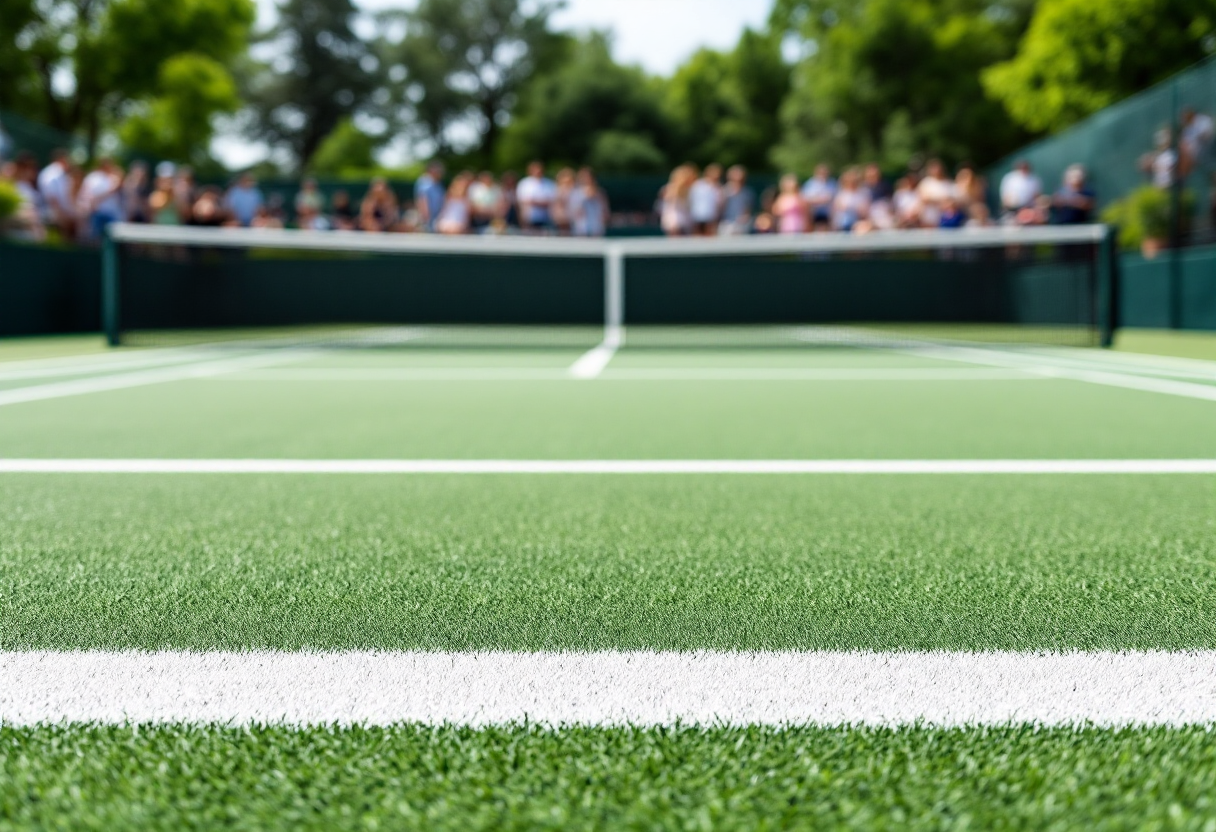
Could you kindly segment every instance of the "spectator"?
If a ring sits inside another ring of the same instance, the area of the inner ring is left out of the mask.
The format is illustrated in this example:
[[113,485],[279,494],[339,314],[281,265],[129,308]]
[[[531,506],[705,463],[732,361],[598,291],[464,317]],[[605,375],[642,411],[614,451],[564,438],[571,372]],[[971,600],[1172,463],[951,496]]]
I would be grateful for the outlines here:
[[84,219],[87,241],[100,241],[107,226],[122,219],[121,189],[122,185],[122,172],[111,158],[105,157],[100,160],[97,168],[84,177],[77,198],[77,203],[80,215]]
[[564,168],[557,173],[553,202],[551,206],[551,212],[554,229],[561,235],[569,235],[571,231],[572,220],[570,203],[575,191],[575,172],[570,168]]
[[135,161],[130,167],[123,181],[121,197],[124,221],[136,223],[149,223],[149,212],[147,200],[148,194],[148,168],[145,162]]
[[1205,176],[1210,173],[1212,166],[1212,149],[1213,139],[1216,134],[1216,125],[1210,115],[1196,112],[1193,108],[1184,108],[1181,114],[1180,148],[1183,156],[1183,176],[1197,170]]
[[443,208],[445,193],[443,182],[444,168],[443,164],[437,161],[431,161],[426,170],[417,180],[414,187],[414,206],[418,216],[418,222],[421,229],[432,233],[435,229],[435,224]]
[[715,236],[717,232],[723,198],[721,181],[722,173],[721,167],[715,163],[706,166],[702,175],[690,186],[689,197],[689,209],[692,225],[692,233],[699,236]]
[[781,178],[779,194],[773,204],[772,210],[777,232],[784,234],[805,233],[808,229],[808,217],[813,216],[813,212],[805,197],[805,187],[800,194],[797,177],[792,174],[786,174]]
[[261,190],[257,188],[256,183],[252,175],[247,172],[239,176],[235,183],[228,191],[225,198],[225,208],[230,217],[241,227],[250,227],[254,218],[265,201]]
[[396,197],[383,177],[377,177],[372,180],[368,191],[361,204],[359,219],[359,226],[362,231],[378,233],[392,230],[398,221],[399,209]]
[[963,164],[956,173],[954,195],[961,209],[966,212],[972,204],[985,203],[987,198],[985,181],[981,176],[977,175],[973,167],[969,164]]
[[609,208],[606,196],[598,184],[591,169],[584,166],[577,174],[577,186],[571,201],[571,210],[573,222],[572,228],[574,235],[586,237],[601,237],[606,234]]
[[37,186],[46,209],[46,221],[55,227],[65,240],[74,239],[76,231],[76,192],[72,175],[73,166],[66,150],[57,149],[52,152],[52,160],[37,176]]
[[46,236],[43,220],[45,212],[42,206],[43,200],[37,188],[38,170],[37,163],[33,156],[27,153],[17,154],[15,161],[0,164],[0,179],[6,179],[13,183],[20,197],[20,201],[15,214],[8,222],[9,230],[19,238],[35,242],[42,242]]
[[892,210],[894,222],[897,228],[908,229],[921,227],[921,220],[922,204],[916,189],[916,184],[912,178],[906,176],[897,181],[892,197]]
[[503,171],[501,179],[502,203],[501,212],[507,228],[516,229],[520,227],[517,192],[519,182],[518,175],[512,170]]
[[948,200],[953,199],[955,195],[954,183],[948,178],[943,163],[937,159],[932,159],[926,164],[924,174],[916,188],[920,204],[920,224],[929,227],[940,227],[942,210]]
[[[192,169],[186,165],[176,170],[174,181],[174,198],[181,221],[187,224],[194,224],[193,210],[199,196],[195,183]],[[209,215],[207,222],[211,221]]]
[[520,224],[525,231],[544,232],[553,229],[552,205],[556,196],[556,184],[545,176],[543,163],[534,160],[528,167],[528,175],[519,182],[516,191]]
[[1091,221],[1096,199],[1094,192],[1087,186],[1085,170],[1081,165],[1075,164],[1068,167],[1064,175],[1062,184],[1052,198],[1052,205],[1054,221],[1060,224],[1083,224]]
[[178,225],[182,219],[179,213],[174,193],[173,164],[163,163],[157,167],[157,177],[153,191],[148,200],[149,218],[151,223],[163,225]]
[[687,163],[672,170],[668,183],[661,189],[659,203],[660,223],[664,233],[670,236],[686,236],[692,232],[692,220],[690,210],[690,195],[692,186],[698,176],[695,166]]
[[939,227],[945,229],[955,229],[962,228],[966,222],[967,216],[960,207],[960,201],[953,195],[949,195],[941,203],[939,215]]
[[225,209],[223,195],[219,188],[213,186],[209,186],[201,189],[189,210],[192,224],[205,227],[220,227],[232,223]]
[[1039,178],[1034,174],[1028,160],[1022,159],[1017,162],[1014,168],[1003,177],[1000,186],[1000,203],[1007,220],[1015,221],[1020,211],[1033,207],[1036,200],[1042,193],[1042,187]]
[[473,231],[482,231],[505,219],[505,208],[502,189],[489,171],[483,171],[469,186],[468,196],[471,208],[470,226]]
[[349,231],[356,230],[358,223],[358,216],[354,210],[348,192],[344,190],[339,190],[334,193],[332,204],[332,224],[338,230]]
[[861,174],[855,167],[842,172],[836,196],[832,201],[831,220],[833,229],[841,231],[852,231],[855,224],[868,218],[869,202],[868,192],[861,187]]
[[814,175],[803,186],[801,192],[804,201],[810,213],[809,219],[812,227],[826,227],[830,225],[832,204],[838,189],[836,181],[832,178],[830,168],[823,163],[815,167]]
[[883,200],[890,200],[892,193],[892,189],[884,178],[878,164],[870,163],[865,166],[862,176],[862,187],[871,203]]
[[254,216],[251,219],[249,227],[259,229],[281,229],[285,226],[282,219],[268,204],[261,204],[256,208]]
[[968,209],[968,217],[964,228],[981,228],[988,227],[992,225],[991,217],[989,209],[985,202],[973,202]]
[[294,201],[294,206],[297,227],[304,230],[328,230],[331,226],[325,215],[325,202],[323,194],[319,190],[316,180],[310,177],[303,180]]
[[735,165],[730,168],[727,174],[727,183],[724,189],[722,219],[718,232],[727,235],[745,235],[752,231],[752,218],[755,202],[754,192],[747,184],[747,171],[742,165]]
[[435,230],[442,234],[452,235],[469,233],[470,228],[471,210],[468,193],[472,175],[468,173],[461,173],[452,180],[441,212],[435,223]]

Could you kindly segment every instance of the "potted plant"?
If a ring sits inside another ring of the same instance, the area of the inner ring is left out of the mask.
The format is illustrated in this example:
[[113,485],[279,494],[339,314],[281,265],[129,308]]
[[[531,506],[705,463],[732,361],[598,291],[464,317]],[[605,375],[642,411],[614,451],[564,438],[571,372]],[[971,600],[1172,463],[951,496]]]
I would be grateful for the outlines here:
[[[1144,185],[1108,206],[1102,215],[1103,221],[1118,227],[1120,247],[1132,250],[1139,249],[1145,258],[1153,258],[1170,243],[1173,198],[1170,190],[1148,185]],[[1182,195],[1180,209],[1182,221],[1182,233],[1186,233],[1194,205],[1194,194],[1186,190]]]

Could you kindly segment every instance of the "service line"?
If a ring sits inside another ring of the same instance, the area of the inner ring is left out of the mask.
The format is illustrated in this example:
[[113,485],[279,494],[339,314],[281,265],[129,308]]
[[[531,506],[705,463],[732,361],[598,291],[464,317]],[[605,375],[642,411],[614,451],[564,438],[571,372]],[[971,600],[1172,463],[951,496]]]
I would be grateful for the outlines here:
[[1216,723],[1216,651],[1027,653],[1017,652],[596,652],[592,653],[430,652],[29,652],[0,653],[0,723],[21,724],[76,722],[123,723],[280,723],[296,725],[418,722],[428,724],[488,725],[528,721],[549,725],[790,724],[938,725],[1179,725]]

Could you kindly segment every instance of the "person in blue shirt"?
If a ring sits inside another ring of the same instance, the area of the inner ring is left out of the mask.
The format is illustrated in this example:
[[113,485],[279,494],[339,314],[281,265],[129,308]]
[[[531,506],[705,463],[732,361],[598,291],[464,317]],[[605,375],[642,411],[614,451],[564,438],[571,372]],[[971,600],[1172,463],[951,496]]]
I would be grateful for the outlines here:
[[1096,199],[1094,191],[1088,187],[1084,168],[1079,163],[1069,167],[1065,173],[1062,186],[1052,197],[1052,211],[1054,221],[1058,224],[1085,224],[1091,221]]
[[426,172],[415,182],[414,193],[415,209],[418,215],[419,227],[428,232],[435,232],[435,224],[443,210],[446,197],[446,190],[443,183],[444,167],[439,161],[432,161],[428,166]]
[[262,192],[256,187],[256,182],[251,174],[245,172],[228,191],[225,197],[224,204],[225,209],[236,223],[243,227],[249,227],[257,213],[264,203]]

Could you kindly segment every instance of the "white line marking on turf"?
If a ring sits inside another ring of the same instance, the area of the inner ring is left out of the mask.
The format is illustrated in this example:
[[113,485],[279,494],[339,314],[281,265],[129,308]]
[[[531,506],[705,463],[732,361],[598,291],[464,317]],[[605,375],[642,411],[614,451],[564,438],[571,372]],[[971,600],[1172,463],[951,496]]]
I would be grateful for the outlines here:
[[976,459],[950,460],[480,460],[368,459],[0,459],[0,473],[203,474],[615,474],[628,475],[663,474],[821,474],[1068,474],[1129,474],[1133,475],[1216,474],[1216,459],[1164,459],[996,460]]
[[[609,368],[596,378],[603,381],[899,381],[947,381],[1042,380],[1041,375],[1021,369],[979,369],[946,367],[942,368]],[[337,382],[392,381],[552,381],[576,379],[572,371],[541,368],[496,368],[492,367],[352,368],[293,368],[274,370],[256,370],[223,376],[222,381],[332,381]]]
[[28,652],[0,653],[0,722],[15,724],[78,722],[119,723],[282,723],[296,725],[412,722],[479,726],[527,721],[550,725],[791,724],[936,725],[1183,725],[1216,723],[1216,651],[1177,652],[978,653],[852,652],[681,653],[669,652],[535,653],[313,652]]
[[313,357],[314,353],[302,350],[282,349],[240,357],[203,361],[163,368],[108,375],[23,387],[0,391],[0,406],[144,386],[168,382],[202,378]]
[[60,362],[53,364],[35,364],[31,366],[19,366],[15,363],[9,364],[0,364],[0,381],[89,375],[195,361],[205,358],[215,358],[215,352],[209,354],[198,351],[171,350],[159,351],[113,358],[105,361],[100,360],[84,362],[76,361],[66,363]]
[[1121,372],[1084,369],[1072,366],[1067,362],[1052,364],[1046,355],[1024,356],[1014,352],[985,348],[942,346],[938,347],[912,347],[903,351],[922,356],[949,359],[970,363],[1019,369],[1046,377],[1067,379],[1102,385],[1211,401],[1216,401],[1216,385],[1179,381]]
[[579,379],[593,379],[600,375],[612,360],[621,345],[621,337],[619,333],[609,333],[601,343],[587,352],[574,362],[568,369],[570,376]]

